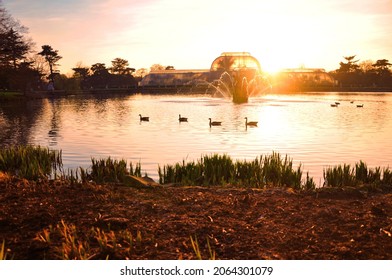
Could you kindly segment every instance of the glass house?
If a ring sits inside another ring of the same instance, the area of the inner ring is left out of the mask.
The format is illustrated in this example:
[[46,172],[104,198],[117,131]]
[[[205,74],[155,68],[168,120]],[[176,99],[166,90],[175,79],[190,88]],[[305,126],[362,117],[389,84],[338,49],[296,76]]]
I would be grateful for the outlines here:
[[310,85],[315,86],[317,85],[332,86],[336,84],[336,82],[332,76],[323,69],[319,68],[295,68],[293,69],[285,69],[281,71],[278,75],[278,79],[287,83],[292,83],[296,84],[300,83],[306,85]]
[[216,71],[231,71],[252,70],[261,72],[261,68],[259,63],[257,59],[252,56],[247,52],[224,52],[217,58],[213,61],[210,70],[211,72]]
[[223,72],[245,71],[254,73],[260,71],[260,65],[256,58],[255,58],[246,52],[224,52],[212,62],[210,69],[204,69],[200,70],[196,69],[184,70],[176,70],[172,69],[157,71],[152,71],[142,79],[142,81],[138,84],[141,86],[169,86],[173,87],[182,86],[191,86],[214,81],[218,79]]

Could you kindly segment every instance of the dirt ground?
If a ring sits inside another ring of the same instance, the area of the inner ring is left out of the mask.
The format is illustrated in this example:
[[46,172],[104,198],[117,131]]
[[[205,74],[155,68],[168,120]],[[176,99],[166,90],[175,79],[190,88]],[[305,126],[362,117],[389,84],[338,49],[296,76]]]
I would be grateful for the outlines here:
[[[191,240],[197,238],[202,258],[209,259],[214,251],[216,259],[230,260],[237,259],[245,260],[262,259],[311,260],[350,259],[392,259],[392,194],[379,192],[375,193],[366,193],[353,190],[326,190],[316,193],[297,193],[290,189],[266,189],[262,190],[221,187],[190,187],[168,186],[153,188],[135,188],[118,185],[72,185],[62,182],[32,182],[0,174],[0,246],[4,239],[8,257],[15,259],[58,259],[60,254],[52,246],[61,247],[62,240],[53,238],[52,245],[48,246],[36,238],[38,233],[63,221],[76,226],[80,236],[95,227],[107,232],[117,233],[126,230],[136,236],[139,231],[139,243],[132,252],[121,249],[109,258],[158,260],[197,259]],[[99,246],[97,242],[90,241],[90,247]],[[94,255],[94,259],[105,258],[101,255]]]

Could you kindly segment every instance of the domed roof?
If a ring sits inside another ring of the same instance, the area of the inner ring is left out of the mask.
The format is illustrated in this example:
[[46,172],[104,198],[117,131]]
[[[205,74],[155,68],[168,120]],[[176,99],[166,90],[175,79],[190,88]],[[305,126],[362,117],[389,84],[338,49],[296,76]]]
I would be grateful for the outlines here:
[[223,52],[220,56],[213,61],[211,66],[210,71],[234,71],[244,69],[254,69],[258,71],[262,71],[260,65],[257,59],[252,56],[247,52]]

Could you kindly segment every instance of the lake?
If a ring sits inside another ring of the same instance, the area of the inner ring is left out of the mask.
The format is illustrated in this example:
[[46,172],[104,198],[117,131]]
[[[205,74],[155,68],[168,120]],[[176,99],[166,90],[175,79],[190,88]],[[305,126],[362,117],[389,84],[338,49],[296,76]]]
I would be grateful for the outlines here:
[[[2,102],[0,106],[0,146],[20,144],[34,144],[62,150],[65,168],[90,167],[92,158],[108,158],[123,159],[133,163],[141,163],[143,173],[147,172],[150,177],[158,180],[157,167],[184,161],[198,160],[201,156],[214,153],[227,154],[237,160],[251,160],[274,151],[292,158],[295,165],[301,164],[305,175],[308,170],[318,186],[323,184],[323,171],[326,167],[344,163],[353,164],[361,160],[367,163],[369,167],[392,167],[392,93],[351,93],[337,92],[335,93],[267,94],[262,96],[250,98],[247,104],[235,104],[225,98],[213,98],[207,95],[134,95],[119,97],[84,97],[72,96],[61,98],[32,100],[20,102]],[[258,127],[245,127],[245,116],[250,121],[258,121]],[[150,122],[139,122],[139,114],[150,117]],[[221,126],[209,126],[209,119],[222,122]],[[179,114],[188,118],[188,122],[178,123]],[[330,107],[334,102],[340,102],[339,107]],[[363,103],[362,109],[356,106]]]

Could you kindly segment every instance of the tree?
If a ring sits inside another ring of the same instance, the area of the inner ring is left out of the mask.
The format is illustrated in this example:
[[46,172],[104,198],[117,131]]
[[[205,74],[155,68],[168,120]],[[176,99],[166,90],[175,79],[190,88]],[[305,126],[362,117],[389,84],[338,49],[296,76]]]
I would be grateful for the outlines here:
[[134,73],[135,77],[137,77],[141,79],[146,75],[148,74],[148,69],[144,68],[139,68],[141,69],[136,70],[135,75]]
[[49,66],[50,73],[49,78],[49,79],[54,85],[54,74],[59,72],[55,71],[55,67],[59,65],[57,64],[56,63],[62,58],[59,54],[58,56],[58,50],[53,50],[53,48],[49,45],[43,45],[42,47],[42,51],[38,53],[40,55],[44,57]]
[[106,67],[105,63],[94,63],[90,68],[90,69],[92,73],[90,77],[89,78],[89,84],[94,88],[107,88],[110,82],[110,77],[111,75]]
[[27,28],[20,24],[19,21],[15,20],[2,5],[1,0],[0,1],[0,87],[2,88],[22,90],[28,90],[35,86],[39,86],[37,82],[41,79],[39,72],[31,68],[31,62],[28,61],[27,56],[31,50],[33,44],[30,40],[25,38],[24,34],[27,34]]
[[360,60],[354,60],[354,59],[356,55],[351,56],[344,57],[347,61],[346,63],[342,62],[340,62],[340,69],[338,69],[339,72],[344,73],[352,73],[358,70],[359,69],[359,65],[356,63]]
[[88,79],[90,75],[90,69],[87,67],[85,67],[80,64],[79,64],[74,68],[71,69],[74,71],[73,78],[78,82],[79,86],[81,89],[88,88]]
[[105,63],[96,63],[92,65],[90,69],[91,69],[93,75],[96,76],[108,75],[109,74],[108,70],[105,65]]
[[18,63],[24,59],[32,47],[32,43],[23,36],[23,34],[27,33],[27,28],[21,24],[11,16],[5,8],[1,6],[1,0],[0,3],[0,63],[2,67],[12,67],[16,70]]
[[30,49],[30,45],[24,40],[22,35],[21,35],[16,31],[12,28],[4,33],[0,33],[0,60],[3,67],[11,67],[15,69],[17,68],[19,61],[25,59]]
[[359,71],[363,72],[364,73],[369,73],[374,71],[374,62],[371,60],[366,60],[359,63]]
[[119,58],[115,58],[112,62],[112,66],[110,69],[111,73],[117,75],[130,75],[136,70],[133,68],[128,67],[129,65],[128,61],[124,59]]
[[380,59],[382,60],[377,60],[375,64],[372,65],[377,69],[377,72],[382,73],[390,73],[390,69],[389,69],[392,65],[387,59]]
[[165,69],[165,67],[159,64],[154,64],[150,67],[150,71],[161,71]]
[[334,78],[338,80],[341,86],[361,86],[363,82],[362,78],[361,80],[361,75],[360,66],[356,63],[360,60],[354,60],[356,56],[357,55],[352,55],[354,56],[347,56],[343,58],[347,61],[345,62],[339,62],[340,68],[336,70],[334,74]]
[[382,60],[377,60],[375,64],[373,64],[377,77],[376,84],[380,86],[391,86],[392,84],[392,74],[390,68],[392,65],[387,59],[380,59]]

